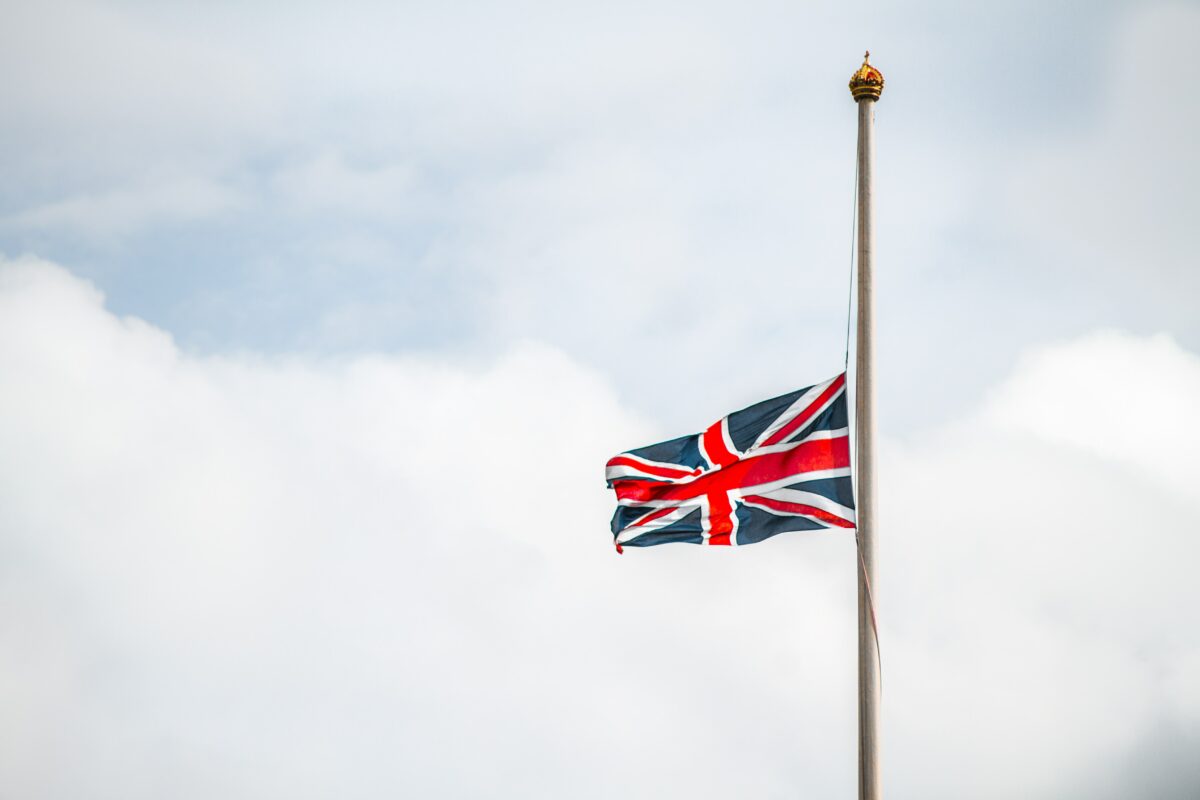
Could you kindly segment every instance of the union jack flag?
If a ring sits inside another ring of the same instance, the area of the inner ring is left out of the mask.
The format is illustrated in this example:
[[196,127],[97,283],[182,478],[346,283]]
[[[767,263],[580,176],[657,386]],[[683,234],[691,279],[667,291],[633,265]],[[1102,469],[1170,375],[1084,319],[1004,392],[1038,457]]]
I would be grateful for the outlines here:
[[619,506],[611,521],[616,548],[683,542],[711,545],[742,545],[758,542],[782,532],[855,527],[846,396],[845,372],[825,382],[753,405],[724,417],[700,433],[625,452],[607,462],[606,476],[609,487],[615,490]]

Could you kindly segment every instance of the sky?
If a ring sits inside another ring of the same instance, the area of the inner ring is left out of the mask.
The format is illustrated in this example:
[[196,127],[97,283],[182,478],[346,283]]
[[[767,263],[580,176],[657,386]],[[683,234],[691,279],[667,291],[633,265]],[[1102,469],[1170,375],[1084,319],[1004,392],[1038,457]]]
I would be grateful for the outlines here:
[[1191,576],[1200,530],[1200,271],[1193,251],[1200,115],[1185,93],[1200,22],[1197,3],[606,3],[0,3],[0,298],[0,798],[853,797],[856,775],[854,538],[836,532],[784,535],[752,548],[659,547],[613,554],[602,465],[615,452],[699,430],[730,410],[828,378],[844,365],[857,114],[845,85],[867,47],[888,81],[875,115],[881,516],[878,535],[884,791],[891,798],[1197,798],[1200,785],[1200,595]]

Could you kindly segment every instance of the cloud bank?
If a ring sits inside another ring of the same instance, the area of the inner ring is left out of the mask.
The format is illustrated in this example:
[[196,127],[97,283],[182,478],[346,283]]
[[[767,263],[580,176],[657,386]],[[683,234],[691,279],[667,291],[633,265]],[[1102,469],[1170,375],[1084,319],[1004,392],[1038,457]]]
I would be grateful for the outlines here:
[[[880,3],[867,16],[812,4],[617,3],[594,9],[535,1],[508,6],[450,3],[428,8],[361,2],[280,12],[275,4],[199,5],[49,0],[8,8],[0,34],[0,69],[19,77],[0,86],[0,252],[38,252],[105,286],[112,308],[153,321],[189,348],[287,353],[409,349],[498,353],[526,338],[550,343],[614,378],[625,402],[650,414],[699,413],[755,400],[708,379],[716,361],[779,393],[791,387],[779,364],[815,364],[818,378],[835,368],[840,354],[849,244],[855,114],[844,82],[868,45],[890,79],[878,116],[879,277],[886,429],[914,428],[969,409],[1027,345],[1108,325],[1145,333],[1165,328],[1196,350],[1192,241],[1195,111],[1162,75],[1187,73],[1188,43],[1200,33],[1200,12],[1185,6],[1106,4],[1085,15],[1063,4]],[[910,404],[897,386],[911,379],[931,381],[947,358],[961,362],[957,380],[933,401]],[[630,359],[651,341],[671,369],[630,368]],[[678,380],[697,388],[680,398]]]
[[[17,797],[711,797],[835,796],[854,787],[853,549],[845,535],[792,536],[736,552],[667,546],[618,558],[609,549],[601,465],[611,452],[675,433],[624,409],[604,380],[555,349],[530,342],[489,360],[449,362],[410,357],[194,356],[143,320],[111,314],[97,289],[57,266],[28,257],[0,266],[0,696],[0,789]],[[1171,340],[1109,332],[1034,350],[976,413],[885,448],[882,580],[887,784],[896,797],[1067,797],[1194,796],[1200,780],[1187,755],[1200,740],[1200,606],[1189,578],[1200,514],[1193,490],[1197,430],[1180,411],[1200,405],[1200,361]]]

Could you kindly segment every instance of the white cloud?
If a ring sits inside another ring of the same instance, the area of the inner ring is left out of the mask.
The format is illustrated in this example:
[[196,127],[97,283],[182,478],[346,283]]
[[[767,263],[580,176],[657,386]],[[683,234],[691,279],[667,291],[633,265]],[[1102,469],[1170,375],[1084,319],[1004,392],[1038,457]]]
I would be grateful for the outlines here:
[[[893,452],[886,465],[885,498],[893,531],[884,534],[884,595],[894,629],[891,732],[901,751],[892,762],[930,797],[1075,797],[1097,764],[1112,764],[1138,748],[1164,720],[1195,732],[1198,720],[1190,709],[1200,678],[1181,670],[1200,648],[1200,607],[1195,604],[1191,565],[1200,554],[1200,516],[1192,488],[1200,473],[1193,444],[1200,431],[1188,410],[1200,402],[1200,361],[1165,337],[1141,338],[1110,331],[1031,351],[980,413]],[[925,771],[930,760],[950,766],[932,776]],[[1120,785],[1114,796],[1137,794],[1136,784]],[[1166,764],[1178,773],[1186,764]]]
[[[839,362],[853,176],[854,109],[844,85],[866,37],[891,78],[879,115],[880,345],[905,356],[887,360],[881,389],[937,374],[947,353],[968,363],[934,402],[909,403],[906,393],[892,392],[888,410],[904,426],[966,407],[1027,343],[1105,325],[1171,329],[1192,347],[1190,294],[1160,288],[1186,284],[1192,200],[1173,191],[1196,164],[1156,70],[1159,58],[1184,58],[1174,42],[1194,26],[1190,9],[1103,10],[1084,19],[1043,3],[989,8],[982,39],[979,8],[885,3],[869,21],[811,5],[763,3],[750,10],[666,3],[565,9],[541,1],[496,8],[457,3],[424,9],[368,3],[280,12],[273,4],[195,6],[97,3],[23,5],[1,32],[0,62],[25,79],[0,87],[3,249],[56,255],[106,277],[118,308],[135,308],[155,286],[148,315],[190,344],[327,349],[436,344],[478,350],[527,338],[548,341],[613,376],[630,401],[659,415],[751,400],[729,381],[707,380],[716,364],[766,383],[784,363],[816,366],[771,388],[827,375]],[[1029,99],[1076,78],[1081,51],[1096,62],[1086,91],[1048,107]],[[700,390],[678,399],[671,387],[681,374]],[[1164,281],[1164,264],[1184,271]],[[176,259],[181,236],[190,257]]]
[[[1190,70],[1192,46],[1200,32],[1200,8],[1166,2],[1128,10],[1112,34],[1112,56],[1098,59],[1077,91],[1098,94],[1106,99],[1094,127],[1072,131],[1030,149],[1019,168],[1011,170],[1002,193],[1007,213],[1060,263],[1055,266],[1073,278],[1076,293],[1088,295],[1098,281],[1113,289],[1113,299],[1124,316],[1176,319],[1194,335],[1190,307],[1178,300],[1200,291],[1193,251],[1192,230],[1200,208],[1193,189],[1200,177],[1200,160],[1195,156],[1194,132],[1200,120],[1193,105],[1179,101],[1178,77]],[[1077,88],[1064,81],[1062,102],[1069,103]]]
[[[679,558],[616,558],[609,546],[601,465],[613,449],[645,441],[655,433],[622,412],[603,383],[554,350],[529,344],[490,364],[447,366],[428,361],[377,356],[334,362],[190,357],[146,323],[106,313],[97,292],[58,268],[26,259],[0,272],[1,527],[8,573],[0,670],[13,710],[0,725],[0,786],[23,796],[73,796],[85,785],[106,787],[116,796],[396,794],[475,796],[609,796],[666,784],[724,793],[741,784],[737,772],[692,767],[695,750],[708,740],[755,762],[766,730],[810,740],[814,768],[820,731],[799,723],[853,697],[843,679],[840,695],[788,692],[796,717],[767,720],[741,713],[779,701],[756,678],[827,668],[847,653],[833,648],[810,653],[802,641],[851,641],[833,625],[841,598],[816,566],[846,542],[827,538],[810,546],[809,580],[757,584],[763,574],[783,574],[770,560],[732,572],[718,559],[687,551]],[[770,644],[768,617],[797,635]],[[781,781],[777,772],[761,773],[765,796]],[[747,628],[755,607],[772,610]]]
[[1017,367],[1017,374],[993,400],[988,413],[999,426],[1056,443],[1063,443],[1118,463],[1125,463],[1177,492],[1181,498],[1200,499],[1194,493],[1196,476],[1200,476],[1200,425],[1191,424],[1195,398],[1200,397],[1200,359],[1165,334],[1138,340],[1111,330],[1080,338],[1069,345],[1069,358],[1063,358],[1063,347],[1040,348],[1026,355]]
[[411,165],[387,164],[376,166],[347,164],[343,155],[336,153],[325,153],[303,164],[287,167],[273,177],[273,188],[280,198],[307,212],[352,214],[361,218],[389,217],[404,212],[413,192]]
[[258,142],[255,131],[278,123],[278,89],[273,74],[253,57],[253,51],[235,51],[197,26],[166,26],[150,8],[82,0],[50,0],[35,4],[8,4],[0,34],[0,66],[14,78],[0,87],[6,141],[22,146],[9,167],[32,177],[31,188],[44,187],[46,179],[88,185],[100,180],[108,186],[168,167],[211,165],[211,157]]
[[0,220],[0,224],[8,228],[63,231],[98,241],[118,240],[132,232],[145,230],[152,227],[199,220],[233,211],[243,205],[243,198],[237,190],[218,181],[200,177],[176,176],[172,178],[159,178],[138,186],[107,190],[97,194],[80,194],[24,210]]
[[[17,243],[121,236],[238,212],[243,228],[188,263],[274,270],[267,278],[201,286],[180,272],[175,301],[237,312],[198,314],[206,331],[241,317],[273,329],[272,307],[307,292],[322,301],[299,310],[326,341],[378,341],[399,326],[477,327],[495,359],[195,357],[150,324],[106,313],[98,293],[63,271],[29,260],[5,266],[0,285],[0,793],[65,797],[106,790],[115,796],[399,794],[549,796],[829,796],[853,785],[849,551],[844,538],[789,539],[734,555],[679,549],[610,556],[598,464],[614,449],[681,432],[673,425],[789,386],[792,366],[839,354],[853,118],[840,65],[864,34],[862,20],[797,6],[784,10],[481,8],[307,11],[27,3],[0,26],[6,176],[5,224]],[[1088,764],[1134,757],[1168,723],[1200,739],[1197,612],[1186,569],[1195,556],[1199,367],[1174,339],[1109,332],[1031,351],[978,412],[888,449],[883,564],[889,789],[907,797],[1064,796]],[[996,363],[1078,318],[1190,331],[1195,168],[1187,106],[1175,95],[1198,16],[1190,7],[1137,8],[1088,77],[1112,80],[1097,122],[1046,146],[1046,128],[1090,107],[1015,110],[1003,144],[987,128],[984,96],[1022,97],[1059,74],[1036,61],[1047,18],[1015,6],[978,40],[979,17],[905,5],[878,18],[891,99],[879,115],[884,354],[887,403],[942,409],[965,384],[995,382]],[[672,430],[637,421],[578,360],[607,365],[627,397],[672,419]],[[510,344],[529,335],[558,346]]]
[[[846,536],[786,537],[735,553],[671,546],[613,556],[599,466],[612,451],[683,431],[661,430],[624,412],[604,382],[554,349],[528,343],[486,364],[376,355],[338,359],[189,356],[152,325],[106,312],[99,292],[55,266],[25,258],[0,268],[0,666],[0,788],[16,796],[270,796],[777,797],[847,793],[853,785],[853,556]],[[1034,352],[982,412],[886,452],[882,567],[887,783],[899,797],[1061,797],[1093,762],[1135,752],[1164,719],[1196,729],[1198,622],[1188,568],[1197,555],[1197,511],[1187,491],[1162,469],[1195,470],[1153,422],[1139,452],[1086,432],[1126,425],[1129,394],[1097,390],[1097,377],[1110,372],[1156,388],[1167,409],[1198,405],[1196,358],[1166,341],[1110,333]]]

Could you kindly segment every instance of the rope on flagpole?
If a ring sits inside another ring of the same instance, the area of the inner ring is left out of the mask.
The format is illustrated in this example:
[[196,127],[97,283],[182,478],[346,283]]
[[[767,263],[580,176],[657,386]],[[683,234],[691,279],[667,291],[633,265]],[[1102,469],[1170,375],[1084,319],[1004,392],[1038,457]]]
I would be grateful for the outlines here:
[[872,588],[864,559],[862,555],[861,544],[858,532],[856,528],[855,535],[856,551],[858,555],[859,566],[862,571],[865,585],[872,628],[876,648],[877,664],[879,675],[880,696],[883,692],[883,675],[881,657],[881,650]]
[[851,329],[855,276],[855,236],[857,228],[858,184],[858,160],[856,156],[855,166],[854,188],[852,194],[852,219],[849,266],[849,274],[847,302],[844,371],[848,373],[848,367],[851,337]]

